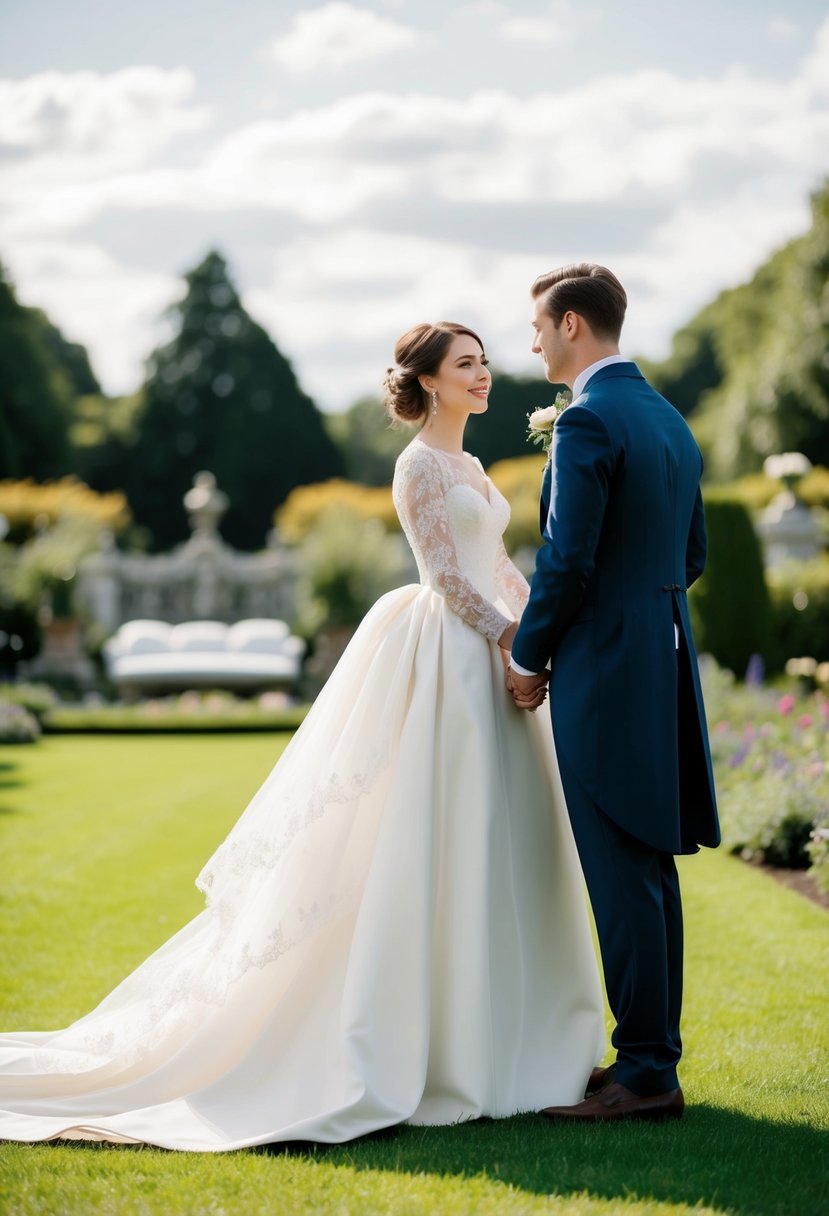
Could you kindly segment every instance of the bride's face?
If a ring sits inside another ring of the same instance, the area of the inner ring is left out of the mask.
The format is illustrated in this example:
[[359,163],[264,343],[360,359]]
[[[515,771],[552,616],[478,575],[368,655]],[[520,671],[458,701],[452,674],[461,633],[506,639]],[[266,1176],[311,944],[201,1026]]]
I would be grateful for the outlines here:
[[469,336],[461,334],[453,339],[436,374],[426,378],[424,386],[429,393],[436,391],[438,395],[438,409],[480,414],[486,411],[491,378],[486,357],[478,342]]

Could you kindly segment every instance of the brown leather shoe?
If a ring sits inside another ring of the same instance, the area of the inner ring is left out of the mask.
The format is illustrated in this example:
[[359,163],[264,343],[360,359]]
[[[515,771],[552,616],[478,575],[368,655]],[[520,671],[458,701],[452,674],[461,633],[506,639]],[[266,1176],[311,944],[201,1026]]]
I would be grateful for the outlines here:
[[653,1096],[638,1096],[618,1083],[612,1082],[599,1093],[572,1106],[553,1107],[545,1108],[541,1113],[554,1120],[577,1122],[597,1122],[623,1120],[641,1120],[658,1121],[681,1117],[684,1110],[684,1098],[680,1088]]
[[599,1093],[614,1081],[616,1064],[614,1063],[606,1067],[594,1067],[588,1080],[583,1098],[589,1098]]

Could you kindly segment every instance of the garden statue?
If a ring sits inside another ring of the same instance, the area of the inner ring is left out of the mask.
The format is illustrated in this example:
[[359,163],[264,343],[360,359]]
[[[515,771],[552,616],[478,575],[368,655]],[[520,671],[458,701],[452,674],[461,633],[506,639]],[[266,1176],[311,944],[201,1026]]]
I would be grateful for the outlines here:
[[812,468],[810,461],[801,453],[792,452],[768,457],[764,463],[764,472],[768,478],[783,481],[784,488],[761,514],[758,525],[758,532],[763,543],[766,566],[775,566],[791,560],[807,561],[817,556],[821,548],[819,528],[812,509],[798,497],[796,491],[797,484]]

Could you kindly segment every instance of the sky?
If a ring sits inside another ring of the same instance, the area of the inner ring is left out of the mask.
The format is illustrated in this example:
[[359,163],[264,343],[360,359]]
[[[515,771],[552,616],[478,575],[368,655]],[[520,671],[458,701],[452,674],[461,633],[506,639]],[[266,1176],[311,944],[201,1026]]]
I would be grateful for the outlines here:
[[0,254],[24,303],[43,307],[70,340],[83,342],[106,392],[135,392],[149,352],[170,333],[164,310],[183,293],[181,277],[215,247],[225,256],[246,308],[268,330],[319,407],[336,411],[378,390],[398,336],[416,322],[447,318],[478,329],[494,365],[512,373],[539,373],[530,349],[529,284],[540,273],[571,261],[599,261],[617,272],[630,296],[622,351],[661,359],[676,329],[721,290],[745,281],[770,252],[809,227],[809,196],[829,174],[829,8],[812,0],[599,1],[401,0],[176,0],[0,0]]

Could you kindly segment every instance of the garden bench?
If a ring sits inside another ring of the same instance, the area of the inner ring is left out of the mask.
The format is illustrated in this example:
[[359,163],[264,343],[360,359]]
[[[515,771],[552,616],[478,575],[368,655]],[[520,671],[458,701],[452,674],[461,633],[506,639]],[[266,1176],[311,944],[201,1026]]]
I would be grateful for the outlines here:
[[306,644],[292,634],[284,621],[251,618],[229,625],[216,621],[191,621],[175,625],[155,620],[134,620],[123,624],[104,645],[103,654],[108,676],[121,694],[151,693],[195,688],[221,688],[250,691],[268,688],[288,688],[296,685]]

